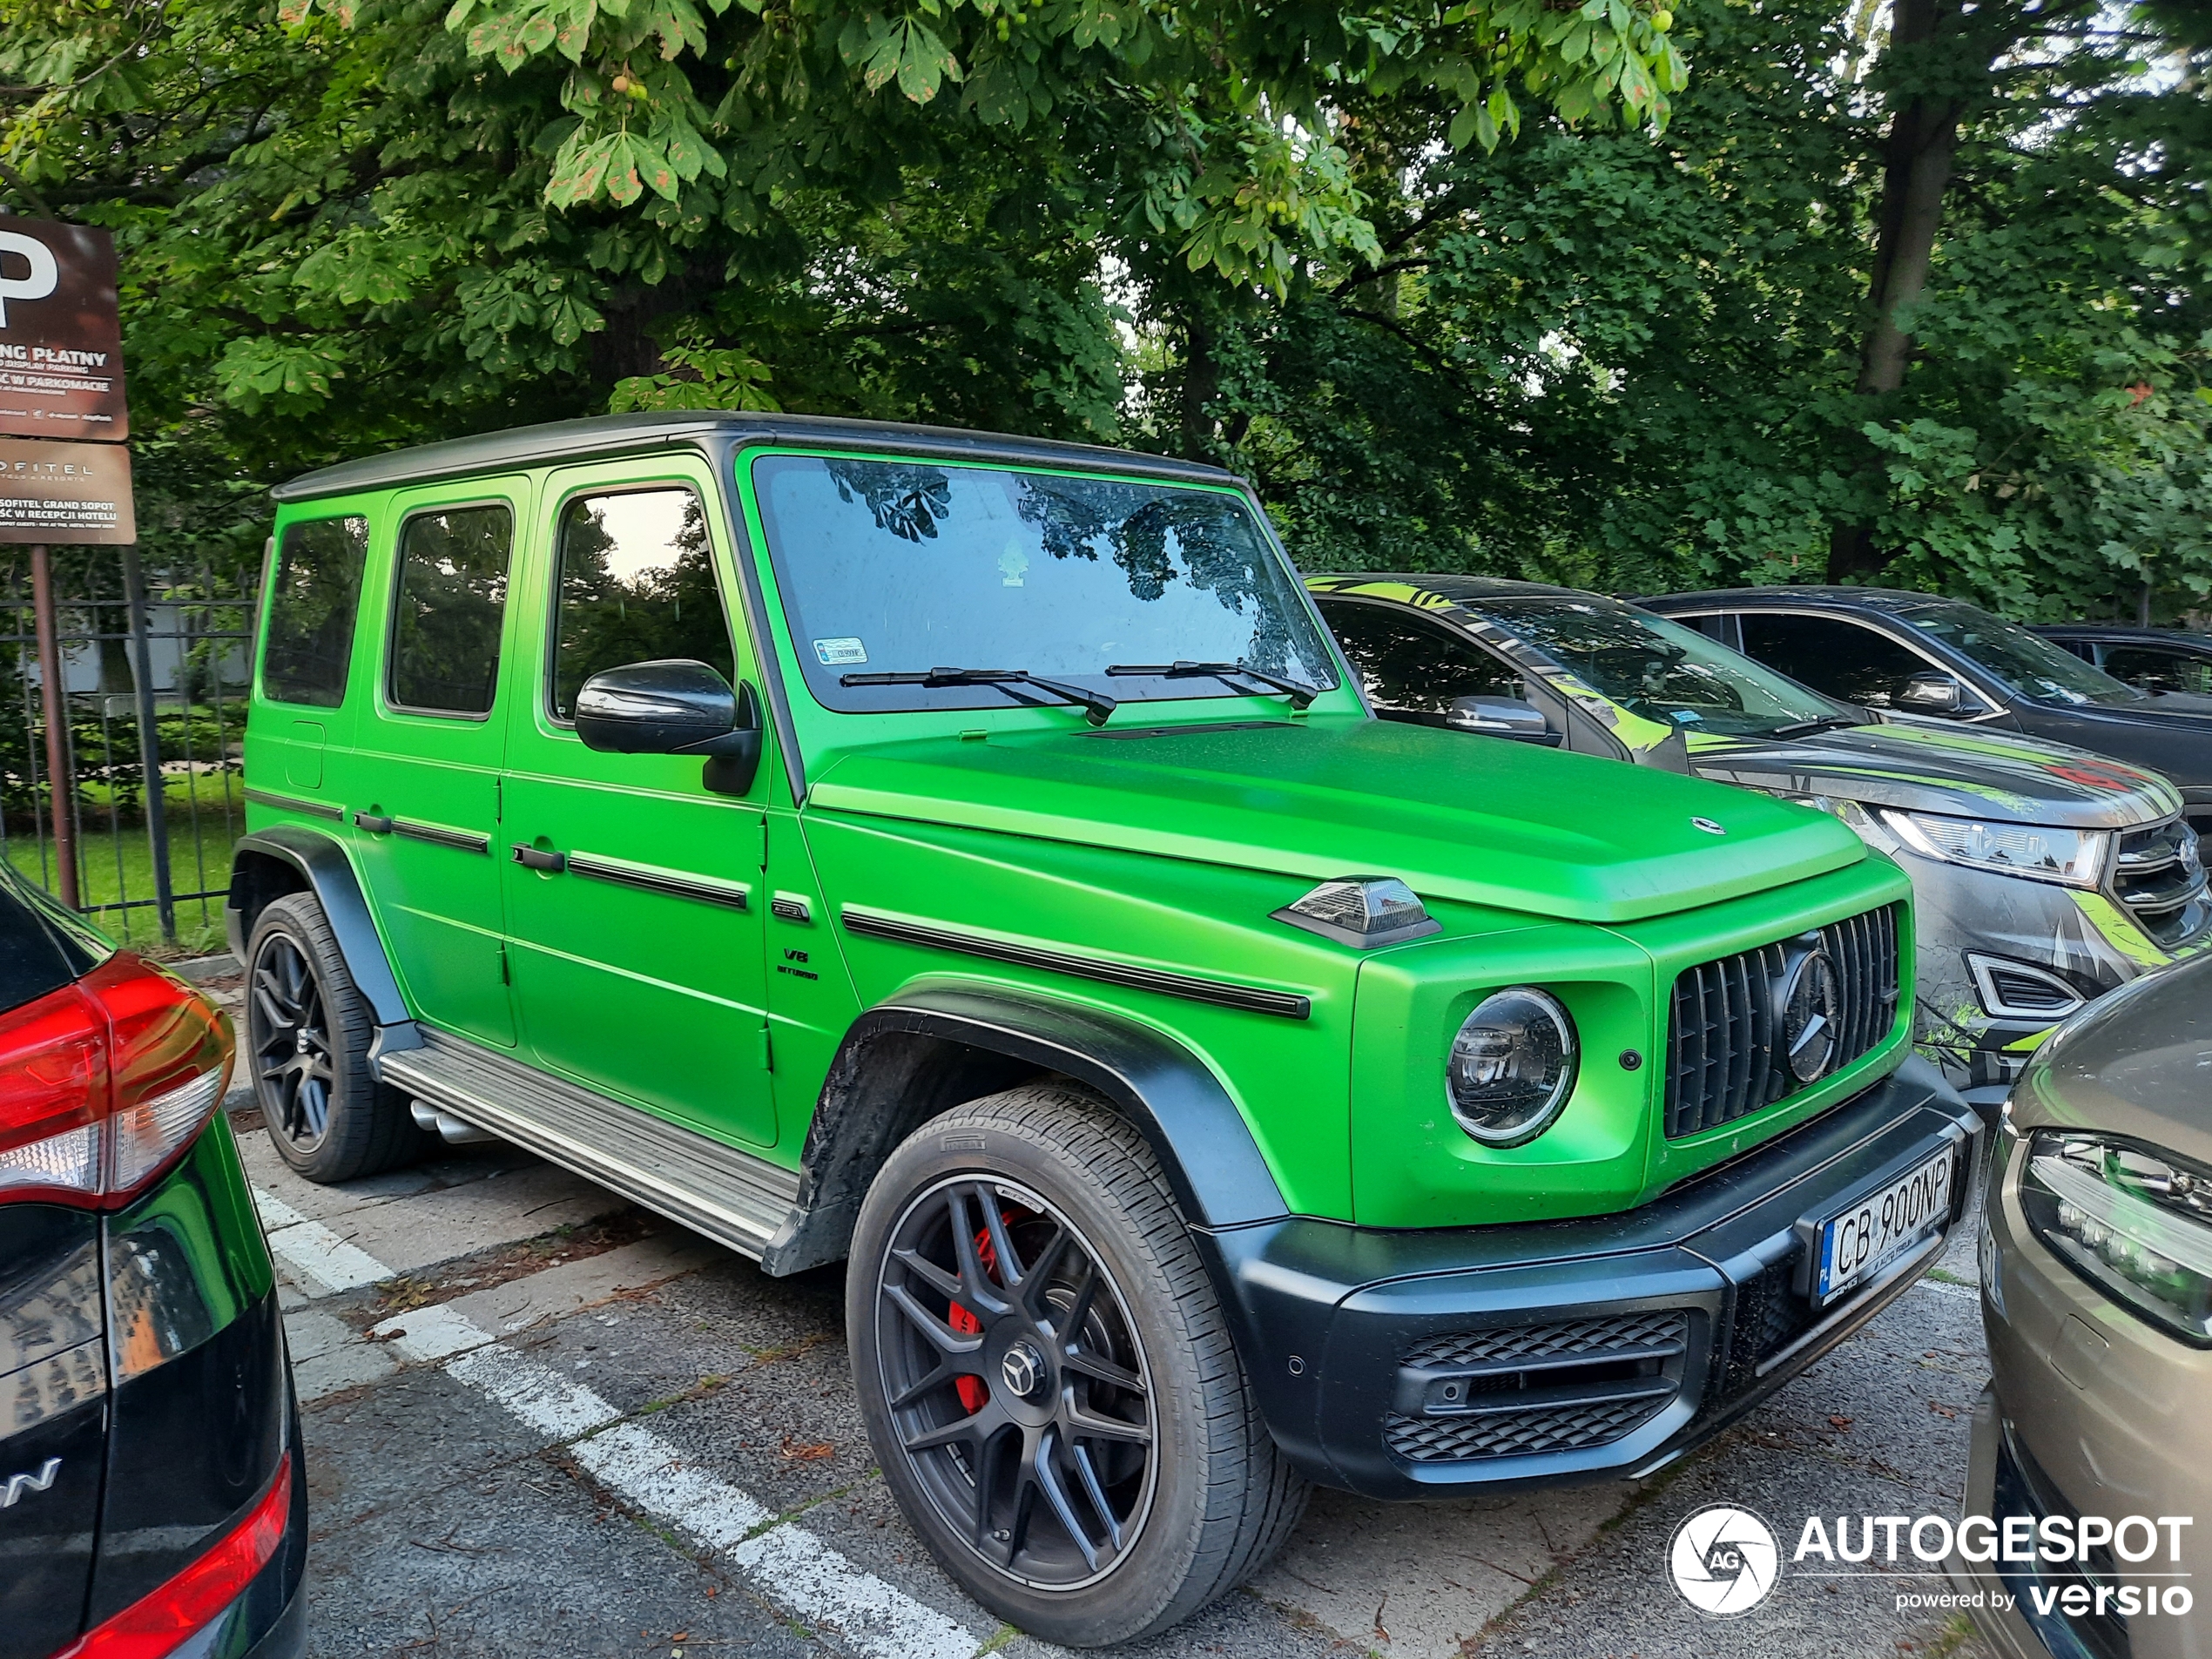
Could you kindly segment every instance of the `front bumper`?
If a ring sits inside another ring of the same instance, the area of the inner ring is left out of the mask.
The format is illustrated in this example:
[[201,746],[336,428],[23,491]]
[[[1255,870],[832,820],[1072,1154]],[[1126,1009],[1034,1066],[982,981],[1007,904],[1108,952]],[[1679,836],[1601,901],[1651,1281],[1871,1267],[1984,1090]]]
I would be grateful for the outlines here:
[[1377,1498],[1415,1498],[1472,1488],[1573,1482],[1649,1474],[1718,1432],[1866,1321],[1908,1286],[1941,1247],[1936,1238],[1838,1305],[1817,1313],[1804,1290],[1808,1250],[1800,1225],[1951,1144],[1959,1151],[1944,1233],[1956,1222],[1979,1160],[1982,1122],[1925,1062],[1912,1059],[1892,1077],[1784,1136],[1632,1211],[1569,1221],[1486,1228],[1393,1231],[1296,1218],[1203,1234],[1240,1326],[1239,1345],[1274,1439],[1309,1479]]

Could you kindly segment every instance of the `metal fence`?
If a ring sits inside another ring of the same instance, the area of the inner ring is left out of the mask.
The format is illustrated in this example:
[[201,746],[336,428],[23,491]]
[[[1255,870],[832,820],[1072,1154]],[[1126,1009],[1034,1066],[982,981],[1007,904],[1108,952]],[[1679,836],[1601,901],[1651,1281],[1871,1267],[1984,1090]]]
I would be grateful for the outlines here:
[[53,814],[66,811],[76,848],[74,887],[79,908],[120,941],[164,955],[219,950],[231,845],[244,827],[240,766],[253,598],[253,580],[209,567],[143,569],[136,548],[89,550],[99,557],[57,561],[55,582],[68,786],[57,797],[51,788],[30,577],[25,563],[0,566],[0,857],[57,894],[67,895]]

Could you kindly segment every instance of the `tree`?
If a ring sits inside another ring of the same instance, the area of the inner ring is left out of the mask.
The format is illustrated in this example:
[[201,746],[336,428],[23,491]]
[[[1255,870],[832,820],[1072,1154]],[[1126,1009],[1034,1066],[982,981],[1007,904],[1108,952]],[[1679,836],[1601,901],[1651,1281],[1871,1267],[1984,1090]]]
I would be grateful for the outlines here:
[[[1841,524],[1869,550],[1850,574],[1958,592],[2023,616],[2141,611],[2170,617],[2212,592],[2208,497],[2204,57],[2182,40],[2151,78],[2139,66],[2162,38],[2073,16],[1961,117],[1940,236],[1915,254],[1887,209],[1903,71],[1883,43],[1850,31],[1866,14],[1699,3],[1684,6],[1676,30],[1698,73],[1658,142],[1538,126],[1509,149],[1440,158],[1376,226],[1386,260],[1325,276],[1251,324],[1229,353],[1241,367],[1224,392],[1224,435],[1246,421],[1233,456],[1257,471],[1303,559],[1318,567],[1481,569],[1627,590],[1825,577]],[[1406,164],[1379,134],[1362,185]],[[1869,391],[1869,357],[1885,362],[1896,384]],[[1870,59],[1892,68],[1867,85],[1850,68]],[[1925,265],[1908,297],[1903,267]]]
[[1143,289],[1285,291],[1303,260],[1366,251],[1372,236],[1333,132],[1347,107],[1379,100],[1420,105],[1436,142],[1495,144],[1519,126],[1524,100],[1583,122],[1662,124],[1684,70],[1649,0],[1465,0],[1455,5],[1246,8],[1205,1],[1049,0],[1024,10],[995,0],[927,0],[888,11],[810,0],[0,0],[0,71],[17,105],[1,140],[19,200],[112,225],[125,251],[133,390],[156,424],[202,419],[265,470],[436,433],[607,407],[731,401],[1102,436],[1116,429],[1123,367],[1109,274]]
[[[1484,569],[1630,590],[1838,574],[1956,590],[2018,614],[2184,612],[2212,594],[2207,466],[2212,32],[2187,0],[2157,0],[2118,25],[2084,0],[1683,0],[1676,13],[1605,0],[1246,10],[1205,0],[985,0],[872,10],[804,0],[361,0],[0,1],[0,197],[113,225],[124,245],[133,403],[183,489],[253,485],[324,459],[432,436],[614,408],[759,405],[1109,440],[1218,459],[1251,472],[1298,559],[1314,567]],[[198,523],[185,493],[156,523]]]

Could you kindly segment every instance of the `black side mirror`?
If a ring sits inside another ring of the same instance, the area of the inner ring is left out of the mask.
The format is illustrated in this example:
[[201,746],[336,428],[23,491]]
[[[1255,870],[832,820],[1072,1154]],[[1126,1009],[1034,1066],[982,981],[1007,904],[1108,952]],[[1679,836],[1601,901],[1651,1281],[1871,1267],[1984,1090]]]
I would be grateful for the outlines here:
[[1471,697],[1453,698],[1446,715],[1447,724],[1453,729],[1555,745],[1560,737],[1551,730],[1544,713],[1531,704],[1521,699],[1490,697]]
[[577,697],[574,725],[585,746],[605,752],[697,755],[706,759],[705,786],[718,793],[742,794],[749,790],[759,764],[762,744],[762,720],[757,699],[749,684],[734,689],[714,668],[692,659],[666,659],[620,666],[590,677]]
[[1927,671],[1913,674],[1897,694],[1893,704],[1898,710],[1932,715],[1955,717],[1966,711],[1966,695],[1959,681],[1947,671]]

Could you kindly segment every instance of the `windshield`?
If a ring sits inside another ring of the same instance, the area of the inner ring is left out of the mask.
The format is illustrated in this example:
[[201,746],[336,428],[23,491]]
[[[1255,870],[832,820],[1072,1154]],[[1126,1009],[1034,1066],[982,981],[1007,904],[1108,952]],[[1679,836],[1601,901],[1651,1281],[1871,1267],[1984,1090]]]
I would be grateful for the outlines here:
[[1808,722],[1858,723],[1857,712],[1785,678],[1694,631],[1597,595],[1502,597],[1467,602],[1468,606],[1535,649],[1615,704],[1639,716],[1683,728],[1732,735],[1763,735]]
[[1937,602],[1900,611],[1900,619],[1912,627],[1948,644],[2002,680],[2013,691],[2030,699],[2073,705],[2133,703],[2141,699],[2141,692],[2039,636],[1973,607],[1954,602]]
[[1262,691],[1252,681],[1107,673],[1109,667],[1237,663],[1314,688],[1336,685],[1331,656],[1298,585],[1239,496],[1215,490],[988,468],[773,455],[755,461],[752,475],[772,565],[803,671],[814,697],[826,707],[850,711],[1046,705],[1062,700],[1033,685],[849,685],[846,678],[947,668],[1024,671],[1123,700],[1215,698]]

